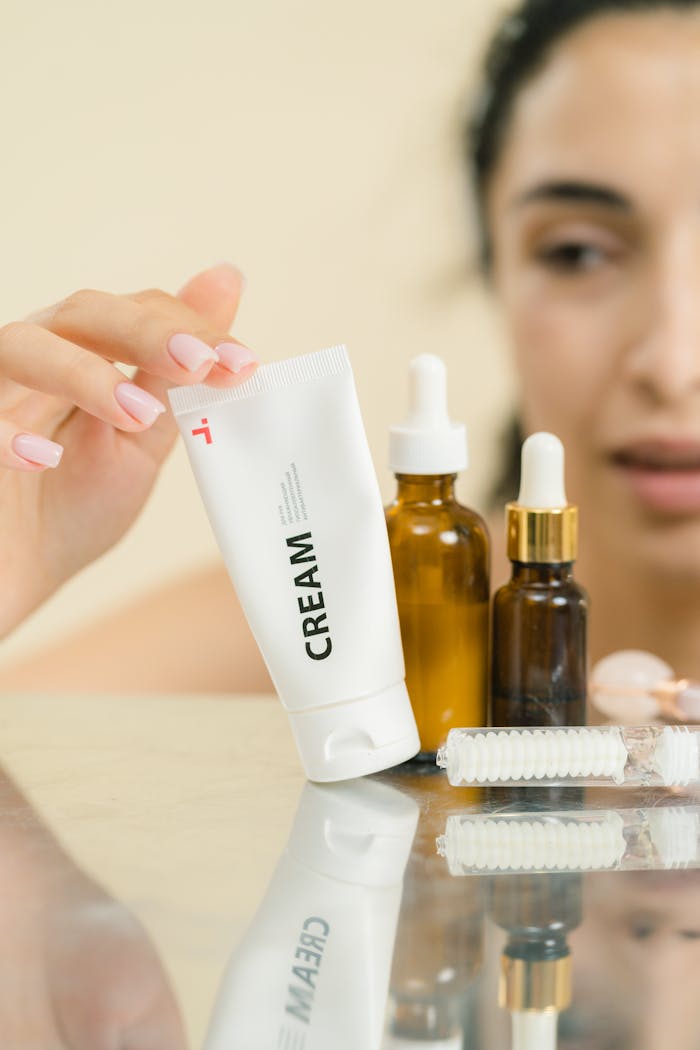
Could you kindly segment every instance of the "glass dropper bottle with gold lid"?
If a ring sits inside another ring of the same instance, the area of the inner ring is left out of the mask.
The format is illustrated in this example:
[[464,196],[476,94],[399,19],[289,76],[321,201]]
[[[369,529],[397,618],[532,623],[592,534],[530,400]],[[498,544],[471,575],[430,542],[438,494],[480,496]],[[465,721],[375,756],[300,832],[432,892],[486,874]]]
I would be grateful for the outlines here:
[[522,447],[521,484],[518,500],[507,505],[507,552],[512,565],[512,578],[495,593],[493,605],[493,649],[490,724],[497,727],[582,725],[586,722],[587,631],[588,597],[572,574],[578,546],[578,510],[566,498],[564,479],[565,454],[561,440],[547,431],[529,435]]
[[486,526],[480,515],[458,503],[455,492],[456,475],[468,466],[466,427],[448,420],[446,370],[443,360],[433,354],[421,354],[410,365],[410,411],[405,423],[390,430],[390,467],[397,477],[398,488],[395,500],[386,511],[406,668],[406,681],[420,735],[422,759],[432,761],[451,728],[463,725],[484,726],[486,718],[488,675],[489,594],[490,545]]

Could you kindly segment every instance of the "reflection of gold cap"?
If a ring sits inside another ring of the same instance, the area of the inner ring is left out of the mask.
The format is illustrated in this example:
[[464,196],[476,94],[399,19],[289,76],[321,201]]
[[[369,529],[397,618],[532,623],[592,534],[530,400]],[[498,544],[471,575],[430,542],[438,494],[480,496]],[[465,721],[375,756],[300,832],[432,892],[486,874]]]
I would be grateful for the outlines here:
[[541,509],[521,506],[517,503],[508,503],[506,507],[507,517],[507,553],[510,560],[525,563],[564,563],[574,561],[577,556],[578,522],[578,508],[573,505],[556,508]]
[[527,960],[503,954],[501,958],[501,971],[499,989],[499,1005],[513,1011],[539,1011],[564,1010],[570,1005],[572,996],[572,972],[571,957],[568,953],[561,958],[544,960]]

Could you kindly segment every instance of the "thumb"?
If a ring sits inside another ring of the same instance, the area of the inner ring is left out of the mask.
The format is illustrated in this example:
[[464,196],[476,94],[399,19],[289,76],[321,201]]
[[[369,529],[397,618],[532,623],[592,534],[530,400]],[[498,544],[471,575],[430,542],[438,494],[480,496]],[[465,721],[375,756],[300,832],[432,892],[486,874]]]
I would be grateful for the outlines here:
[[235,318],[245,282],[242,272],[232,264],[222,263],[201,272],[193,277],[181,288],[176,297],[207,319],[213,328],[222,332],[228,332]]

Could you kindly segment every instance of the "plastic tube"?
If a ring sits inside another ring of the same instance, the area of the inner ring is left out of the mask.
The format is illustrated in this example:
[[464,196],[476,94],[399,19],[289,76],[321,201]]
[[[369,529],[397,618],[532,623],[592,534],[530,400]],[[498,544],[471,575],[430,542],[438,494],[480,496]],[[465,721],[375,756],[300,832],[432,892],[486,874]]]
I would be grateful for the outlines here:
[[700,727],[667,726],[611,727],[549,727],[537,729],[513,728],[471,729],[465,728],[450,730],[446,745],[438,751],[437,764],[445,769],[451,785],[520,786],[563,785],[572,786],[598,785],[653,786],[686,786],[700,782]]
[[364,430],[350,364],[343,346],[264,366],[249,381],[229,390],[198,385],[170,390],[169,395],[210,520],[244,611],[291,723],[308,778],[321,781],[342,780],[389,768],[414,756],[420,745],[404,679],[404,665],[389,548],[380,493]]
[[662,870],[700,866],[700,805],[615,810],[585,810],[554,813],[538,811],[509,814],[469,814],[448,816],[444,834],[437,839],[437,852],[446,859],[449,871],[452,876],[525,872],[562,872]]

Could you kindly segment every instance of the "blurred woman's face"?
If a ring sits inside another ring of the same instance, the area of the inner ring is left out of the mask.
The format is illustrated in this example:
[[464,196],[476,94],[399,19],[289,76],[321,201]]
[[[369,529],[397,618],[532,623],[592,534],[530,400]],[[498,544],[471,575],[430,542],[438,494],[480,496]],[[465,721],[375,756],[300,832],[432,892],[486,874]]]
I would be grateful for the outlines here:
[[634,559],[659,572],[700,577],[700,7],[697,12],[607,16],[592,20],[558,43],[545,67],[519,94],[489,193],[489,214],[494,250],[494,278],[510,323],[521,387],[523,423],[527,432],[545,428],[558,434],[566,444],[569,496],[581,505],[585,534],[621,559]]
[[633,1047],[637,1050],[697,1050],[700,1040],[700,1004],[697,987],[697,973],[700,960],[700,871],[604,872],[585,880],[584,922],[569,938],[573,956],[575,979],[574,1009],[566,1017],[565,1027],[580,1035],[578,1040],[560,1042],[560,1050],[589,1050],[594,1047]]

